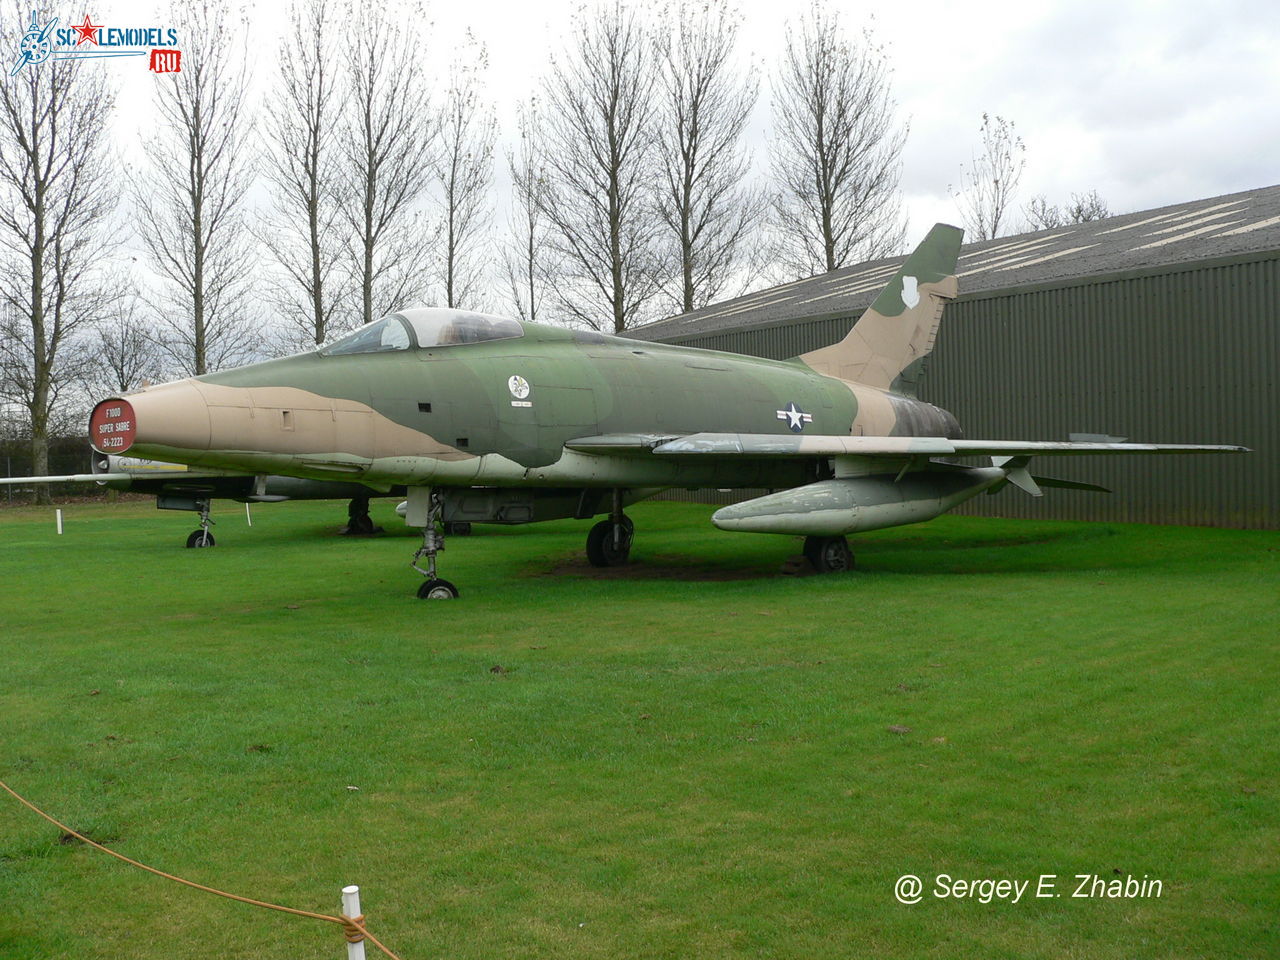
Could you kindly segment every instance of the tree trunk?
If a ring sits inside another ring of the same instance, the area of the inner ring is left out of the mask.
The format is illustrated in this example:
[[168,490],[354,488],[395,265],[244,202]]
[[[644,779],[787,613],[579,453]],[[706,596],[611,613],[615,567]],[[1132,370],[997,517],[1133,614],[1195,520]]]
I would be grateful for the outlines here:
[[[48,414],[51,367],[45,328],[45,279],[44,275],[46,212],[44,200],[45,188],[43,182],[37,181],[34,187],[35,201],[31,263],[31,297],[33,340],[33,372],[31,416],[31,446],[34,475],[48,475]],[[49,485],[40,483],[35,489],[35,504],[48,505],[52,503]]]
[[198,206],[194,216],[193,245],[194,264],[193,279],[193,321],[194,372],[197,377],[207,373],[207,350],[205,321],[204,272],[204,249],[201,230],[201,214]]
[[693,310],[695,293],[693,278],[693,240],[690,234],[690,214],[692,185],[686,181],[681,214],[682,282],[683,311],[687,313]]
[[316,181],[319,158],[313,151],[312,157],[311,188],[308,205],[309,233],[311,252],[311,267],[312,281],[311,286],[314,338],[317,346],[323,344],[327,338],[326,323],[323,300],[323,284],[321,258],[321,233],[319,223],[319,186]]

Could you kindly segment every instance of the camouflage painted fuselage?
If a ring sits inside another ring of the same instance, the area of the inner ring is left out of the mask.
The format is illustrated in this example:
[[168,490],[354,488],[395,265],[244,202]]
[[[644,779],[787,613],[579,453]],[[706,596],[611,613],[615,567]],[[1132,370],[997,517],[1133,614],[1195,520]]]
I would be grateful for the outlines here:
[[[849,533],[927,520],[975,495],[1011,484],[1038,497],[1039,485],[1073,485],[1032,476],[1026,466],[1033,455],[1224,452],[1221,446],[964,440],[953,416],[913,397],[948,302],[959,292],[955,270],[962,232],[938,223],[841,340],[783,362],[548,327],[465,311],[410,307],[384,317],[315,352],[163,385],[99,403],[90,418],[91,441],[100,453],[131,454],[213,470],[353,483],[406,496],[406,523],[425,529],[423,552],[434,557],[437,521],[515,523],[610,512],[613,548],[624,552],[621,506],[669,487],[772,488],[774,492],[718,511],[711,521],[723,529],[805,535],[826,542]],[[957,457],[987,457],[983,466],[962,466]],[[589,552],[604,548],[589,537]]]
[[373,485],[500,486],[504,485],[785,487],[815,479],[812,463],[793,460],[670,462],[650,457],[600,456],[566,449],[567,442],[592,436],[677,436],[705,432],[793,435],[959,436],[958,426],[951,415],[921,401],[820,374],[798,361],[774,361],[525,324],[523,337],[344,357],[310,353],[156,387],[129,397],[144,432],[130,453],[252,473],[284,473],[321,479],[356,478]]

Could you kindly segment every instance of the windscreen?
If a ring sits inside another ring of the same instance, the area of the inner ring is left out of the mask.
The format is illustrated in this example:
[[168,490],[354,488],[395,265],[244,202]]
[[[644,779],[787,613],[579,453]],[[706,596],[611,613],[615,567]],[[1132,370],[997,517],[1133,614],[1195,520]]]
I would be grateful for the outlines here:
[[405,319],[413,329],[419,348],[429,348],[514,338],[522,336],[524,331],[519,322],[508,318],[459,310],[435,308],[403,310],[399,315]]
[[405,320],[398,315],[393,314],[366,325],[352,333],[320,348],[320,354],[327,356],[389,352],[409,349],[411,345],[409,328]]

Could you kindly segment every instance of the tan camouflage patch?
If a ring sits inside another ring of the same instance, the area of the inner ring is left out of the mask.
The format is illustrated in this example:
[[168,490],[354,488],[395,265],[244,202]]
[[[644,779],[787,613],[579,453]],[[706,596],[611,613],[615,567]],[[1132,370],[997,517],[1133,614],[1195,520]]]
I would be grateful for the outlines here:
[[850,431],[853,436],[890,436],[894,431],[896,416],[891,402],[884,392],[862,384],[846,381],[841,381],[853,394],[857,402],[858,409]]
[[428,457],[448,461],[473,459],[475,455],[450,446],[422,432],[394,422],[366,404],[346,399],[325,397],[293,387],[232,387],[188,379],[154,387],[126,397],[135,409],[138,432],[136,443],[194,450],[260,451],[286,455],[341,454],[368,461],[380,458],[400,456]]
[[842,341],[802,355],[798,358],[817,372],[836,378],[887,390],[905,369],[931,351],[946,301],[956,297],[959,283],[954,275],[935,283],[921,283],[916,289],[918,302],[898,316],[885,316],[873,309],[867,310]]

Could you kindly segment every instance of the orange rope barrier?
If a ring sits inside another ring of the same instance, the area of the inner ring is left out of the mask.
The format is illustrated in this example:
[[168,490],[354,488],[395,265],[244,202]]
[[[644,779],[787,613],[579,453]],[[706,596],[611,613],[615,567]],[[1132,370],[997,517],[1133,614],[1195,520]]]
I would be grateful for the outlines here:
[[243,903],[298,916],[334,923],[342,926],[347,942],[354,943],[366,939],[392,960],[401,959],[364,928],[364,915],[353,917],[317,913],[270,903],[234,894],[185,879],[146,865],[112,850],[65,825],[17,793],[4,782],[0,780],[0,787],[27,808],[63,831],[88,845],[130,865],[166,879],[209,893]]

